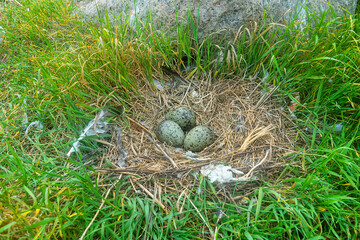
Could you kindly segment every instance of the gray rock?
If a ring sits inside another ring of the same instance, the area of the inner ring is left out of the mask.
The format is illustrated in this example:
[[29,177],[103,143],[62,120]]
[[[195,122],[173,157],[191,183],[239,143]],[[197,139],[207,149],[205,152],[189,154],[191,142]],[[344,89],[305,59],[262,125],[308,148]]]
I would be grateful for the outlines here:
[[[263,18],[263,10],[265,9],[268,17],[274,22],[283,23],[283,19],[289,20],[291,16],[295,16],[300,13],[297,18],[305,24],[307,20],[304,8],[305,6],[312,11],[319,13],[329,8],[326,0],[225,0],[132,0],[85,0],[79,2],[79,8],[81,12],[94,21],[97,17],[104,18],[106,12],[109,12],[110,21],[116,25],[116,17],[130,16],[130,24],[134,24],[135,16],[143,22],[146,22],[150,10],[152,14],[152,20],[156,27],[161,27],[165,30],[169,30],[176,25],[177,19],[180,24],[187,23],[188,9],[194,17],[199,16],[199,39],[224,30],[228,33],[236,33],[239,28],[243,25],[247,25],[252,21],[260,22]],[[333,6],[335,13],[344,13],[343,9],[347,9],[351,14],[355,13],[356,5],[356,0],[328,0]],[[172,33],[177,32],[174,29]],[[301,3],[298,6],[297,2]]]

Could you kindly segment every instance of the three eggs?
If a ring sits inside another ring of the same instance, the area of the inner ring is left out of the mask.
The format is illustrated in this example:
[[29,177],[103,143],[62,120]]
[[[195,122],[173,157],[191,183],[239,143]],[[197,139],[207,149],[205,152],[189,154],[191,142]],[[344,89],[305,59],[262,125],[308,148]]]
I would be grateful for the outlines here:
[[196,126],[196,117],[195,113],[191,110],[185,107],[177,107],[166,114],[165,119],[159,123],[156,129],[156,135],[159,140],[168,144],[175,147],[184,147],[185,150],[189,150],[195,152],[202,151],[206,147],[212,144],[215,139],[215,135],[212,130],[208,127],[203,125]]

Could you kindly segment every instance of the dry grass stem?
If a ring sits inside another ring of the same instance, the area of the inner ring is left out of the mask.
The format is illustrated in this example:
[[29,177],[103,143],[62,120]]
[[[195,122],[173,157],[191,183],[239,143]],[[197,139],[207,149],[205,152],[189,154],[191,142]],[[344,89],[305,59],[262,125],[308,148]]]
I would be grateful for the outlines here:
[[258,167],[263,164],[268,157],[268,156],[270,152],[270,150],[267,150],[266,153],[265,157],[256,165],[246,174],[243,176],[246,178],[248,178],[253,171]]
[[105,198],[106,200],[107,198],[110,193],[112,189],[120,179],[121,178],[121,174],[118,178],[118,180],[113,184],[111,186],[106,193],[105,197],[102,200],[101,204],[99,208],[95,214],[93,218],[86,228],[83,233],[79,239],[80,240],[81,240],[85,237],[87,232],[91,226],[94,222],[99,213],[103,206],[105,202]]
[[153,202],[156,202],[166,213],[170,213],[169,212],[166,208],[160,201],[161,200],[159,200],[147,189],[142,185],[140,183],[136,182],[139,187],[155,201]]
[[165,150],[162,149],[161,146],[156,143],[152,136],[148,135],[148,137],[153,143],[156,147],[158,149],[159,149],[170,162],[175,168],[178,168],[177,164],[175,162],[171,157],[171,156],[168,155]]
[[208,223],[204,218],[198,209],[195,205],[191,200],[189,197],[189,195],[187,195],[187,198],[198,214],[208,228],[213,239],[214,239],[214,232],[213,230]]

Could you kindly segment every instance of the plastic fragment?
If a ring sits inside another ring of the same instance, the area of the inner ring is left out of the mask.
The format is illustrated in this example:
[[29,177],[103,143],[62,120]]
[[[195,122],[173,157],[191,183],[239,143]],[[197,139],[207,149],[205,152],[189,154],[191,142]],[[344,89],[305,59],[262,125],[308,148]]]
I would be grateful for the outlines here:
[[25,135],[27,135],[30,129],[33,128],[41,129],[42,130],[43,128],[43,124],[39,121],[33,121],[35,122],[31,122],[27,127],[25,131]]
[[[324,131],[324,133],[328,133],[329,131],[333,131],[335,133],[339,133],[343,130],[344,126],[344,124],[342,123],[334,123],[336,124],[331,124],[326,127]],[[310,133],[314,131],[314,128],[310,127],[308,127],[304,129]],[[316,130],[316,133],[318,134],[322,133],[318,130]]]
[[201,168],[201,173],[208,178],[212,183],[215,182],[225,183],[239,181],[245,181],[249,179],[245,177],[234,177],[233,174],[240,175],[244,175],[244,173],[240,171],[229,166],[221,165],[223,164],[217,165],[210,164]]
[[160,90],[164,90],[164,88],[162,84],[158,81],[155,79],[154,78],[153,82],[156,87]]
[[78,152],[79,144],[80,146],[80,141],[86,137],[87,136],[89,136],[106,133],[112,129],[112,127],[109,123],[105,122],[106,118],[110,116],[111,116],[115,115],[106,110],[101,110],[101,112],[96,115],[96,117],[89,122],[86,128],[84,128],[84,129],[75,143],[73,143],[72,147],[68,153],[67,154],[68,158],[74,152]]
[[0,42],[1,44],[5,36],[5,31],[0,25]]
[[[41,129],[41,130],[43,129],[43,125],[41,121],[34,121],[29,124],[28,117],[27,113],[25,111],[24,116],[24,118],[22,122],[22,126],[25,127],[27,125],[26,129],[24,134],[27,135],[29,131],[33,128]],[[27,106],[27,102],[25,97],[23,100],[23,104]],[[19,94],[16,94],[19,99],[20,99],[23,97]],[[0,28],[0,34],[1,32],[1,26]]]

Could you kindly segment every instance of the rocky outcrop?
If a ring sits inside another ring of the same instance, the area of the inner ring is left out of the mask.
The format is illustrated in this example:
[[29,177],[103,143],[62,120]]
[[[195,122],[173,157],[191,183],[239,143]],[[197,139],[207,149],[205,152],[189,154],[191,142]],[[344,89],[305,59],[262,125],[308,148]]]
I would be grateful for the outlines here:
[[295,15],[303,24],[307,22],[305,7],[311,11],[319,13],[329,8],[328,1],[332,4],[334,11],[338,13],[347,13],[343,9],[347,9],[350,13],[354,13],[356,8],[356,0],[256,0],[134,0],[87,0],[79,2],[79,8],[82,13],[89,18],[95,20],[99,17],[103,18],[108,11],[110,20],[116,25],[116,17],[130,15],[130,21],[134,21],[135,16],[143,22],[147,21],[150,11],[152,16],[152,20],[155,26],[168,30],[175,26],[177,21],[181,24],[186,24],[190,12],[193,18],[198,18],[199,37],[201,38],[218,32],[225,29],[228,32],[236,32],[242,25],[246,25],[253,21],[260,22],[263,18],[265,9],[267,18],[274,22],[283,23],[284,18],[286,21]]

